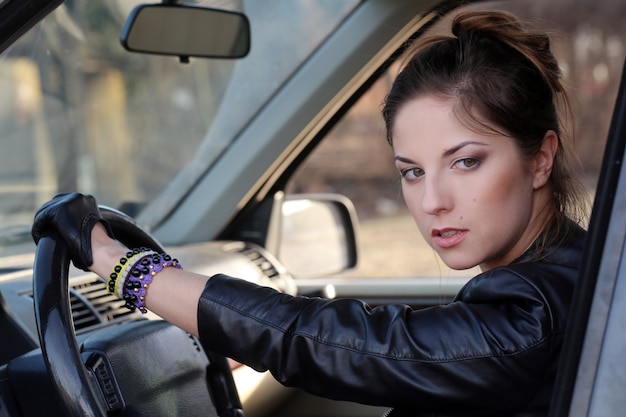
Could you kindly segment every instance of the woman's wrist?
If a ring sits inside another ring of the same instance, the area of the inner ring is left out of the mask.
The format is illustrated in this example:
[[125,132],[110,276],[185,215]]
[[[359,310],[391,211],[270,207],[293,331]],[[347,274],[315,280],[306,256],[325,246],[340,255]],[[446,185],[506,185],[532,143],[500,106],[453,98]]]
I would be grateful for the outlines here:
[[124,248],[121,244],[108,236],[104,227],[99,222],[94,228],[92,232],[91,242],[92,252],[92,265],[89,266],[89,269],[101,277],[106,279],[109,275],[113,267],[118,261],[122,257],[124,256],[128,249]]
[[[126,248],[117,241],[110,238],[102,224],[97,224],[92,231],[91,241],[92,247],[92,263],[88,269],[105,279],[107,290],[126,302],[126,306],[133,311],[137,309],[143,313],[147,312],[146,299],[148,288],[152,283],[154,277],[166,269],[183,269],[178,260],[165,253],[158,253],[147,248]],[[157,284],[157,294],[160,288]]]
[[125,301],[125,306],[133,311],[138,310],[143,313],[147,313],[146,302],[147,291],[155,276],[167,268],[181,269],[182,267],[178,262],[178,260],[165,253],[158,253],[147,248],[137,248],[132,250],[128,250],[116,263],[107,280],[107,287],[108,291]]

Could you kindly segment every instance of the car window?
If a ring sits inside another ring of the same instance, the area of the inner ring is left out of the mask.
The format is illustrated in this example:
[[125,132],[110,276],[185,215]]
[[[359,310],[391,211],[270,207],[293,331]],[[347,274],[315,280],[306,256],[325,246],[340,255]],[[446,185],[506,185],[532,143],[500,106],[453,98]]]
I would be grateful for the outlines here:
[[[343,275],[363,277],[472,276],[479,270],[453,271],[446,267],[423,241],[403,202],[398,175],[392,160],[392,151],[386,141],[383,122],[380,114],[381,104],[399,68],[396,64],[390,68],[356,103],[299,168],[289,184],[288,193],[330,192],[342,194],[350,198],[355,205],[359,219],[359,266]],[[579,1],[573,6],[567,2],[568,13],[563,13],[564,2],[546,2],[539,0],[522,0],[518,1],[482,2],[472,8],[494,8],[507,10],[550,29],[553,46],[563,72],[565,83],[568,87],[575,124],[573,130],[583,180],[593,198],[626,48],[624,42],[626,29],[623,24],[623,7],[601,7],[600,3],[590,0]],[[446,22],[442,22],[430,29],[430,33],[441,32]],[[613,3],[606,0],[601,5]]]
[[163,192],[168,195],[159,201],[160,209],[167,213],[167,205],[174,205],[235,139],[239,131],[301,64],[357,5],[357,0],[291,1],[204,1],[200,3],[245,12],[250,20],[253,43],[249,56],[239,60],[215,59],[194,59],[182,65],[177,58],[128,53],[118,40],[126,16],[139,0],[105,2],[68,2],[62,5],[0,56],[0,123],[3,150],[0,170],[0,247],[9,252],[15,239],[32,244],[28,232],[35,209],[57,192],[79,191],[96,195],[100,204],[118,208],[135,217]]

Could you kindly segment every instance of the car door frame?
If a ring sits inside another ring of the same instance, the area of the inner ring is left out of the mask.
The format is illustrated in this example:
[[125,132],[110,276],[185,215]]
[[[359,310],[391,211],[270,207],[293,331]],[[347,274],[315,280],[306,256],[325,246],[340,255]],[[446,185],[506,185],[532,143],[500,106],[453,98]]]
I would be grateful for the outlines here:
[[569,323],[564,342],[564,347],[551,409],[550,417],[612,416],[621,414],[626,407],[626,374],[624,370],[626,346],[626,335],[623,330],[626,325],[626,305],[620,301],[626,298],[626,264],[622,261],[626,255],[626,167],[623,163],[626,149],[626,72],[623,73],[605,149],[589,224],[587,240]]

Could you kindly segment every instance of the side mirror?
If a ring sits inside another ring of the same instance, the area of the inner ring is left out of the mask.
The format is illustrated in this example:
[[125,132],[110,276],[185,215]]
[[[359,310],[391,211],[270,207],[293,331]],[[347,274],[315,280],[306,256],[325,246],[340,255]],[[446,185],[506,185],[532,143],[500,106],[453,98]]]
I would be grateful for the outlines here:
[[250,26],[247,17],[243,14],[237,12],[182,4],[168,3],[164,4],[143,4],[135,7],[127,19],[122,31],[120,39],[122,44],[127,51],[155,54],[179,56],[182,62],[188,62],[188,57],[227,58],[241,58],[248,54],[250,47]]
[[356,212],[351,201],[344,196],[332,194],[316,194],[306,195],[288,195],[282,203],[282,217],[280,236],[278,244],[278,258],[290,274],[297,278],[320,277],[344,271],[355,266],[357,262],[356,233]]

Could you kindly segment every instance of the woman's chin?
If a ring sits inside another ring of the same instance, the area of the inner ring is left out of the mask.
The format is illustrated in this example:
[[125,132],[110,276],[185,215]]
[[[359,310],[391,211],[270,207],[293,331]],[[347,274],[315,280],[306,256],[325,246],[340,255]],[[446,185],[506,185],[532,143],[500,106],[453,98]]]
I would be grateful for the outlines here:
[[477,263],[469,260],[463,259],[455,259],[451,257],[446,258],[442,257],[441,258],[444,264],[449,268],[456,271],[461,271],[471,269],[477,266]]

